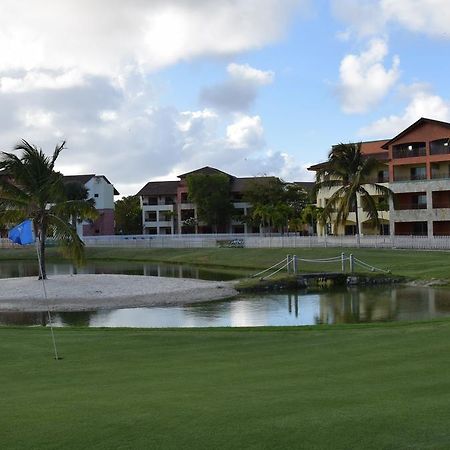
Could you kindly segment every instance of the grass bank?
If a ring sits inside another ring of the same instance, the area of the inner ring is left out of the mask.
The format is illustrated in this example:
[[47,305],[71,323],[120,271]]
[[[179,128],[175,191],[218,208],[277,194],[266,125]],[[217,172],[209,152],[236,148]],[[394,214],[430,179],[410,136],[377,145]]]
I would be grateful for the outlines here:
[[0,392],[2,403],[0,410],[0,439],[2,449],[30,448],[63,449],[81,448],[250,449],[450,448],[450,394],[450,358],[450,321],[409,324],[358,325],[304,328],[160,330],[58,329],[56,335],[63,360],[53,361],[49,330],[36,328],[0,328]]
[[[86,248],[87,261],[113,261],[156,262],[190,264],[229,269],[245,275],[268,267],[283,258],[288,254],[297,254],[300,258],[311,259],[324,258],[336,256],[343,252],[347,254],[353,253],[356,257],[374,266],[390,270],[393,275],[416,279],[429,280],[433,278],[445,280],[450,284],[450,251],[424,251],[391,249],[319,248],[249,249],[243,248],[168,249],[98,248]],[[0,253],[0,260],[25,259],[35,259],[35,253],[28,249],[17,249],[9,250],[3,249]],[[305,272],[340,271],[340,263],[324,264],[301,263],[299,269]],[[49,260],[55,260],[61,259],[56,249],[49,249]]]

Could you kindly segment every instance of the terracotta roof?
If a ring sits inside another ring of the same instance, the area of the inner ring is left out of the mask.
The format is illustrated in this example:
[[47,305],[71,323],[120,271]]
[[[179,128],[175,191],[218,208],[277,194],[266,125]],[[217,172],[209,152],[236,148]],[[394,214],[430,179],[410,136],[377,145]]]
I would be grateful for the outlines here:
[[385,143],[382,147],[382,148],[387,150],[389,146],[390,145],[394,142],[402,137],[414,129],[424,124],[425,123],[441,125],[445,127],[450,128],[450,123],[422,117],[414,123]]
[[385,140],[367,141],[361,142],[361,151],[363,154],[367,154],[382,153],[384,152],[383,147],[383,145],[389,140],[383,139]]
[[250,184],[254,181],[261,182],[263,183],[267,181],[267,182],[274,179],[277,179],[277,177],[272,176],[269,176],[265,177],[237,177],[232,179],[231,186],[231,192],[242,192],[246,190],[249,184]]
[[[383,147],[388,141],[384,139],[384,140],[369,141],[365,141],[361,142],[361,153],[372,157],[378,160],[383,161],[388,161],[388,152]],[[325,166],[326,162],[322,162],[311,166],[306,169],[312,171],[317,171]]]
[[217,174],[217,173],[226,175],[229,177],[233,177],[233,176],[229,174],[212,167],[208,166],[206,166],[180,175],[178,175],[178,178],[184,178],[188,176],[188,175],[200,173],[201,174]]
[[157,181],[155,182],[149,182],[135,195],[140,196],[165,195],[176,195],[178,186],[180,182],[178,181]]

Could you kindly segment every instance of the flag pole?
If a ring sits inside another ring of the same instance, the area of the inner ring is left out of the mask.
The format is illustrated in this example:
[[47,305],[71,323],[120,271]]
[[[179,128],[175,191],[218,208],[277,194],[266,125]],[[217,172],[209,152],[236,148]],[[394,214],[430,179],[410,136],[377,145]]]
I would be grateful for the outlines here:
[[46,302],[47,308],[48,319],[50,327],[55,357],[55,361],[60,359],[58,355],[56,343],[54,333],[52,319],[51,315],[50,310],[45,282],[42,269],[41,261],[41,257],[40,253],[39,248],[41,241],[41,236],[40,233],[36,240],[36,247],[38,260],[39,270],[39,275],[42,281],[44,296]]

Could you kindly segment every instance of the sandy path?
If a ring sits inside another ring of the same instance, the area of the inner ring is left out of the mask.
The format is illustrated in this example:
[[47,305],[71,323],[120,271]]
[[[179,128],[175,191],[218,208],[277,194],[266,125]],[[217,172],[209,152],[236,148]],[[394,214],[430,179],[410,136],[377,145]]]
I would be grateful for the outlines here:
[[[174,278],[141,276],[115,275],[65,275],[53,276],[45,281],[50,311],[81,311],[85,310],[177,305],[223,299],[237,295],[233,282],[210,281]],[[0,279],[0,311],[44,311],[48,308],[44,298],[42,282],[33,277]]]

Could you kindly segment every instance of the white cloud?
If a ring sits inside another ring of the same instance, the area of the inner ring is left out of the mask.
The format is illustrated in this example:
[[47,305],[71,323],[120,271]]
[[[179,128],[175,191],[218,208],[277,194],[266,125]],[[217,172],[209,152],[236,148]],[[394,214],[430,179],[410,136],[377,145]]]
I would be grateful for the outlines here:
[[264,132],[260,116],[253,116],[253,117],[244,115],[238,118],[234,123],[227,126],[226,131],[227,141],[230,147],[236,149],[242,149],[254,147],[259,147],[262,145]]
[[85,81],[79,71],[75,69],[60,73],[53,71],[31,71],[21,76],[4,76],[0,77],[0,92],[5,93],[17,93],[28,92],[33,90],[48,89],[55,89],[53,90],[65,89],[85,84]]
[[40,109],[34,109],[32,110],[25,110],[20,113],[20,118],[22,122],[25,127],[36,128],[48,128],[53,125],[53,121],[54,113]]
[[240,81],[246,81],[261,85],[264,85],[272,83],[274,78],[274,72],[270,71],[263,71],[252,67],[248,64],[244,64],[242,65],[234,63],[230,63],[227,67],[227,72],[234,78]]
[[373,35],[377,35],[383,32],[386,21],[382,8],[377,0],[332,0],[331,4],[334,15],[344,22],[348,24],[349,29],[339,33],[338,38],[343,36],[348,40],[352,32],[361,37]]
[[126,65],[136,65],[146,70],[153,70],[197,57],[215,55],[229,55],[263,46],[280,38],[297,11],[308,7],[308,0],[219,0],[212,2],[205,0],[192,1],[186,0],[129,0],[125,2],[117,0],[61,0],[55,3],[44,0],[2,0],[0,7],[0,71],[23,69],[28,71],[45,69],[63,71],[77,68],[82,74],[118,76]]
[[105,110],[100,112],[99,116],[102,121],[107,122],[113,121],[117,120],[118,116],[117,112],[113,110]]
[[118,0],[61,0],[55,3],[44,0],[1,0],[0,5],[0,142],[2,149],[12,148],[19,139],[24,138],[50,153],[58,141],[67,140],[68,149],[62,153],[59,167],[69,173],[79,172],[104,174],[119,186],[122,194],[131,194],[149,180],[206,165],[212,165],[236,175],[253,175],[264,171],[276,174],[284,169],[285,159],[281,151],[269,152],[264,141],[264,130],[260,116],[245,114],[256,98],[259,89],[273,81],[274,73],[244,64],[230,64],[227,69],[228,82],[232,89],[233,105],[221,109],[215,104],[188,111],[158,104],[159,86],[153,86],[149,73],[173,64],[198,58],[232,56],[241,52],[260,48],[281,38],[298,11],[308,5],[308,0],[153,0],[132,0],[125,2]]
[[368,49],[358,55],[352,54],[346,55],[341,62],[340,67],[340,81],[337,90],[341,103],[343,111],[347,113],[362,113],[367,111],[381,101],[398,79],[399,75],[399,58],[394,56],[391,69],[387,69],[383,64],[384,59],[388,53],[388,47],[385,41],[381,39],[372,39],[369,43]]
[[274,72],[260,70],[250,66],[249,64],[240,64],[232,63],[227,66],[227,72],[231,78],[215,85],[204,88],[200,94],[200,102],[212,108],[225,112],[245,112],[252,106],[258,94],[260,87],[272,83],[274,79]]
[[359,135],[365,139],[370,138],[389,138],[394,136],[413,123],[422,117],[445,121],[450,121],[450,102],[428,91],[425,86],[415,85],[410,88],[411,96],[410,101],[401,115],[392,115],[377,120],[359,131]]
[[384,33],[389,24],[397,24],[408,30],[440,38],[449,39],[450,35],[449,27],[450,19],[450,3],[446,0],[367,0],[363,1],[357,0],[333,0],[332,5],[335,15],[340,19],[348,24],[351,30],[360,36],[378,35]]

